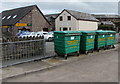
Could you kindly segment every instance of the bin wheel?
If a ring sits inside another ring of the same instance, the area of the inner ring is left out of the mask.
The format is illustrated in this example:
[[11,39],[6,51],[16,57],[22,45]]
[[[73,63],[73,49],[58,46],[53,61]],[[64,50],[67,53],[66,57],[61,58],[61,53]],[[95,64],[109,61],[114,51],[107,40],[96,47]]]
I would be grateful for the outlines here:
[[67,60],[67,54],[64,55],[65,60]]
[[88,55],[88,51],[85,51],[85,54]]
[[109,49],[108,45],[107,47],[106,45],[105,50]]
[[112,48],[115,48],[114,44],[113,46],[112,44]]
[[97,51],[98,53],[100,49],[97,49]]
[[108,46],[107,49],[110,49],[110,46]]
[[105,50],[106,50],[106,47],[102,48]]
[[77,55],[78,57],[80,54],[78,50]]
[[91,52],[93,53],[94,51],[92,48]]

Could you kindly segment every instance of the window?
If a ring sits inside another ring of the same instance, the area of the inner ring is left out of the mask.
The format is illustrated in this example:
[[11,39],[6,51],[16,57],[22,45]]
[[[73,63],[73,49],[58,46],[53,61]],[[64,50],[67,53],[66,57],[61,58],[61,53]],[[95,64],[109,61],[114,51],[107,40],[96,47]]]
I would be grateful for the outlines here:
[[15,15],[14,14],[13,19],[17,17],[17,15]]
[[5,19],[7,17],[5,16],[1,19]]
[[61,22],[63,19],[63,17],[61,15],[59,19],[60,19]]
[[32,11],[37,11],[37,9],[36,9]]
[[60,30],[61,32],[61,28],[60,26]]
[[68,29],[67,28],[63,28],[63,31],[67,31]]
[[69,27],[69,30],[71,30],[71,27]]
[[67,20],[71,20],[71,16],[67,16]]
[[8,16],[7,19],[10,19],[11,16]]

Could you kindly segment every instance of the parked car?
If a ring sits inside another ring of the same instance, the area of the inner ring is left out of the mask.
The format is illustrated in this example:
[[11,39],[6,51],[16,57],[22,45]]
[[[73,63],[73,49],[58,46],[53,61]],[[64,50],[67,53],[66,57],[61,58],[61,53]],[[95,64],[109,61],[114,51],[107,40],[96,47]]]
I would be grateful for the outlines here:
[[53,32],[49,32],[49,33],[44,35],[44,39],[48,41],[53,41],[54,36],[53,35],[54,33]]
[[27,37],[31,34],[29,32],[29,34],[18,36],[23,38],[25,37]]
[[24,38],[22,37],[28,37],[30,34],[30,32],[24,32],[24,31],[20,34],[19,35],[18,37]]
[[29,32],[31,33],[27,36],[30,37],[35,37],[36,33],[37,32]]
[[38,32],[28,32],[20,35],[19,37],[23,37],[21,38],[26,37],[38,37],[43,36],[49,33],[47,32],[40,31]]
[[36,32],[35,35],[35,37],[38,37],[43,36],[42,32]]

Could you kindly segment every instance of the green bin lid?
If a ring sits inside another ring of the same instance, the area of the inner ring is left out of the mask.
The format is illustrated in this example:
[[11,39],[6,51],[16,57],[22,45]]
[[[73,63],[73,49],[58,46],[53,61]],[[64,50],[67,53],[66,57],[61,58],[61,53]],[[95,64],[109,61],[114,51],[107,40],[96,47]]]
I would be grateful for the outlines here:
[[114,34],[116,34],[116,31],[104,31],[106,32]]
[[101,30],[94,31],[98,34],[108,34],[108,32],[102,30]]
[[54,33],[58,33],[67,34],[77,33],[82,34],[80,31],[54,31]]
[[95,34],[97,33],[94,31],[80,31],[84,34],[96,35]]

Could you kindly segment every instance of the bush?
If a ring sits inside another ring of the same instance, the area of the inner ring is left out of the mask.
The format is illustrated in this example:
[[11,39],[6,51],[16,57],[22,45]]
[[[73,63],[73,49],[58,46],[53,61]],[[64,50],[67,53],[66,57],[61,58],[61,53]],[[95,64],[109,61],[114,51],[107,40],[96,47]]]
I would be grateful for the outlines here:
[[98,28],[98,30],[111,30],[116,31],[116,27],[115,29],[114,26],[108,25],[99,25]]

